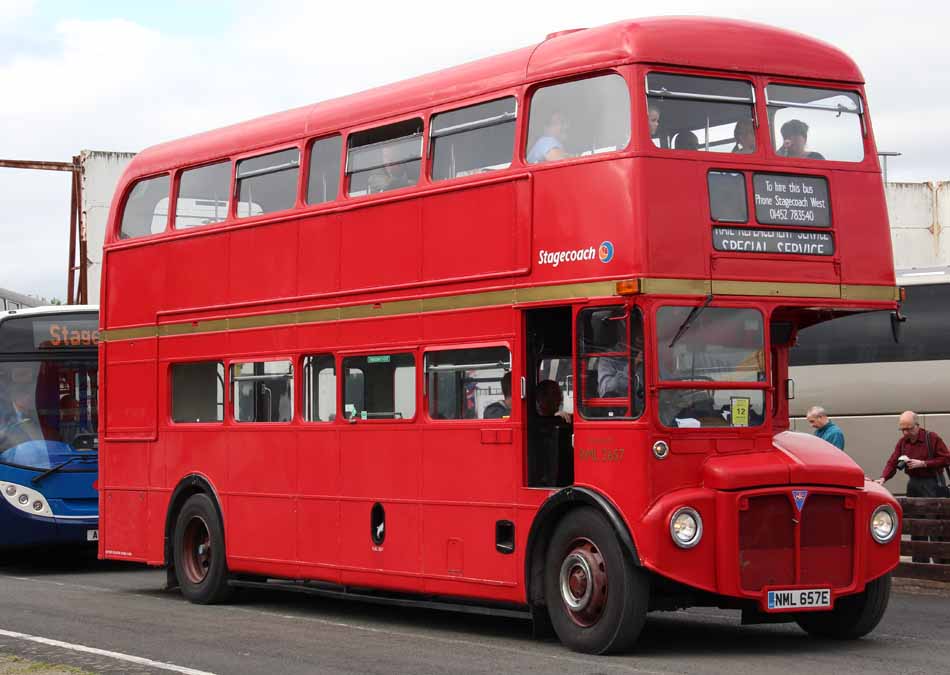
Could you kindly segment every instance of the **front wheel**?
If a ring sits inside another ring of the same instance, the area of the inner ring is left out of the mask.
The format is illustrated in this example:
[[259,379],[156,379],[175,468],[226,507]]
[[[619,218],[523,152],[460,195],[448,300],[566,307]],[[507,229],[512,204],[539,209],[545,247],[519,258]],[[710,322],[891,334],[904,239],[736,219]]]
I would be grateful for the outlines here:
[[613,529],[601,514],[592,508],[582,508],[569,512],[557,527],[548,548],[545,571],[545,597],[552,624],[560,640],[574,651],[596,654],[625,651],[634,645],[644,625],[649,596],[649,583],[646,574],[628,560]]
[[226,601],[234,591],[228,584],[228,575],[226,563],[223,530],[218,512],[211,498],[205,494],[195,494],[186,501],[177,519],[174,536],[174,560],[177,577],[184,597],[192,602],[200,604],[212,604]]
[[891,587],[891,575],[887,574],[868,583],[862,593],[841,598],[837,602],[835,608],[829,612],[804,613],[795,618],[800,627],[812,635],[834,639],[847,640],[860,638],[872,631],[882,619],[888,603]]

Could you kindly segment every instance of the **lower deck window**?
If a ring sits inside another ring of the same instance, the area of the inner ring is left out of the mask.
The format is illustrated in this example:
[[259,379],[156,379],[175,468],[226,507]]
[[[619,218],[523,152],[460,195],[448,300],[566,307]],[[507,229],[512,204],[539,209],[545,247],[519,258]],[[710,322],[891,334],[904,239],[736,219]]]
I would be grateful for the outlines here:
[[303,363],[303,374],[304,380],[303,397],[304,417],[307,422],[327,422],[332,421],[336,418],[337,380],[334,359],[332,355],[307,356]]
[[659,391],[659,414],[661,422],[668,427],[688,428],[760,426],[764,420],[764,395],[762,390],[665,389]]
[[188,423],[219,422],[223,421],[224,400],[224,368],[221,362],[207,362],[181,363],[171,365],[172,418],[175,423]]
[[292,419],[293,409],[293,369],[291,361],[281,361],[237,362],[231,365],[231,376],[233,388],[234,410],[234,420],[240,422],[288,422]]
[[477,419],[505,419],[511,416],[511,359],[509,350],[505,347],[489,347],[485,348],[458,349],[430,352],[425,355],[426,382],[430,418],[442,420]]
[[405,353],[401,354],[376,354],[343,358],[344,394],[344,416],[351,420],[393,420],[412,419],[415,414],[415,355]]

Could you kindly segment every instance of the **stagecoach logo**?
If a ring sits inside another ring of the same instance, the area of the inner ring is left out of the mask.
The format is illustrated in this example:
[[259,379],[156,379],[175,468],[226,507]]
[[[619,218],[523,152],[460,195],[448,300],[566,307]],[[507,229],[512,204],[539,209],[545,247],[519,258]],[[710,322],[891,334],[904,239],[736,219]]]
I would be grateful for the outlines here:
[[603,263],[608,263],[614,258],[614,244],[609,241],[604,241],[596,248],[592,246],[584,248],[554,251],[549,251],[542,249],[539,252],[538,264],[557,267],[562,263],[570,263],[598,259]]
[[801,512],[805,502],[808,494],[808,490],[793,490],[792,495],[796,506],[799,512]]

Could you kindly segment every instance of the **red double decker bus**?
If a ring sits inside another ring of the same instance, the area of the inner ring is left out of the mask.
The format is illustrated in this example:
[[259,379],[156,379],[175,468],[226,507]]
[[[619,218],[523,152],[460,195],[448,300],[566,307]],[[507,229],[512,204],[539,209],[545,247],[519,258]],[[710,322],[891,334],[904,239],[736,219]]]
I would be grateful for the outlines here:
[[843,315],[898,307],[882,184],[860,71],[840,50],[798,34],[749,23],[703,19],[651,19],[551,35],[538,45],[352,96],[297,109],[146,149],[132,161],[117,188],[104,258],[102,310],[101,556],[167,566],[169,583],[199,604],[223,601],[235,585],[276,584],[305,590],[432,602],[529,615],[575,650],[604,653],[633,645],[649,611],[708,605],[739,609],[746,621],[795,620],[809,633],[854,638],[873,630],[885,610],[899,547],[898,504],[846,455],[816,437],[789,432],[788,350],[800,328]]

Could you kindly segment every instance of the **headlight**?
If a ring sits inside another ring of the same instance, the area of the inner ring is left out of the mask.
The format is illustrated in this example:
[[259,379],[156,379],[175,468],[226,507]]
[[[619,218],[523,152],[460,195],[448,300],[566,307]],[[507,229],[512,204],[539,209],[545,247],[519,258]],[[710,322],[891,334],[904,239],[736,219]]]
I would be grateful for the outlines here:
[[19,510],[35,516],[47,518],[55,517],[49,505],[41,493],[34,489],[14,483],[0,482],[0,502],[5,501],[13,507]]
[[889,505],[881,505],[874,510],[870,522],[870,531],[872,536],[877,543],[885,544],[891,541],[897,533],[897,527],[898,519],[895,510]]
[[703,527],[701,518],[699,514],[695,509],[688,507],[682,507],[675,511],[670,520],[670,531],[672,539],[679,547],[688,549],[693,547],[698,544],[702,536]]

